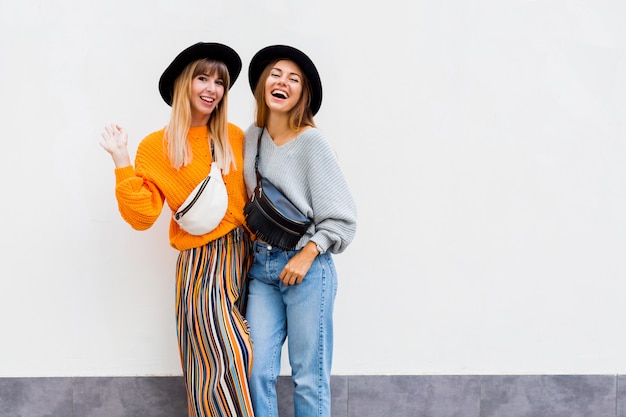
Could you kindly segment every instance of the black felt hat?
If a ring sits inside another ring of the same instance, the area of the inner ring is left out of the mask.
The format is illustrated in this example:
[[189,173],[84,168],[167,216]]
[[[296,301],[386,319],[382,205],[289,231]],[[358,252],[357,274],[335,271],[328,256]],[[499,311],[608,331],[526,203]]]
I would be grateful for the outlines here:
[[311,86],[311,109],[314,116],[321,107],[322,99],[322,86],[319,74],[312,60],[305,54],[301,51],[293,47],[285,45],[272,45],[259,50],[252,59],[249,66],[248,73],[250,86],[253,93],[259,81],[261,74],[267,65],[274,60],[287,59],[291,60],[297,64],[304,73],[308,80]]
[[211,43],[199,42],[182,51],[171,63],[162,74],[159,83],[159,90],[162,97],[167,104],[171,106],[173,98],[175,80],[182,72],[188,64],[199,59],[206,58],[224,62],[229,71],[230,81],[229,89],[233,85],[238,77],[242,67],[242,62],[238,54],[231,48],[225,45],[218,43]]

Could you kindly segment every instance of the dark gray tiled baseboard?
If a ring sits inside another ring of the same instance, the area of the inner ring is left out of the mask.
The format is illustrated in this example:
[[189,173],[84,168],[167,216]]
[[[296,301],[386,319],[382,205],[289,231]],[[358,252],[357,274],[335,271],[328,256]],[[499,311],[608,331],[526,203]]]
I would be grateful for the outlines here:
[[[626,417],[626,375],[570,375],[452,376],[334,376],[332,382],[332,417]],[[0,417],[187,417],[183,377],[123,377],[91,378],[77,377],[73,378],[0,378]],[[281,377],[278,384],[280,416],[293,417],[292,383],[289,377]]]

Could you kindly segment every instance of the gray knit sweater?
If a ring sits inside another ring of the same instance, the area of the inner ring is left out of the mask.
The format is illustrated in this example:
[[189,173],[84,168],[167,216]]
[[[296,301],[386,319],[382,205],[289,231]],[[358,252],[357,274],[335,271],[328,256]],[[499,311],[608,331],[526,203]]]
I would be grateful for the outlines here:
[[[352,242],[356,231],[356,207],[352,196],[339,165],[335,154],[322,132],[315,128],[309,128],[294,139],[280,146],[276,146],[266,129],[264,128],[260,147],[259,172],[285,194],[285,195],[300,211],[313,220],[313,224],[299,242],[296,249],[301,248],[312,239],[323,252],[340,253]],[[252,124],[245,133],[244,154],[244,174],[248,195],[252,195],[256,186],[255,161],[258,137],[260,129]]]

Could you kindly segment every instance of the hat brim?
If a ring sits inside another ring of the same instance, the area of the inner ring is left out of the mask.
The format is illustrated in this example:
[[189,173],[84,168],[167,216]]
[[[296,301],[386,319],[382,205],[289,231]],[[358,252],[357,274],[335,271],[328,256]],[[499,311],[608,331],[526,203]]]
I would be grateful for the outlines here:
[[319,74],[312,60],[305,54],[301,51],[293,47],[285,45],[272,45],[259,50],[254,56],[251,61],[248,69],[249,83],[253,94],[259,81],[261,74],[269,63],[276,60],[284,59],[288,59],[296,63],[304,73],[308,80],[311,86],[311,110],[314,116],[319,111],[322,101],[322,86]]
[[225,45],[218,43],[211,43],[199,42],[187,48],[180,53],[176,57],[166,69],[161,76],[159,82],[159,91],[164,101],[171,106],[173,98],[175,80],[182,72],[188,64],[199,59],[206,58],[224,62],[229,72],[230,80],[229,89],[233,86],[239,75],[242,67],[242,62],[238,54],[231,48]]

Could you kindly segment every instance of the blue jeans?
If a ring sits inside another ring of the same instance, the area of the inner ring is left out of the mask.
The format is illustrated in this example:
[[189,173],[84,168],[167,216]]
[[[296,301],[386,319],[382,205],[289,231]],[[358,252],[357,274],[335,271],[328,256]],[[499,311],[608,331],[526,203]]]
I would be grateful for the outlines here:
[[279,274],[288,261],[298,251],[286,251],[255,241],[253,264],[249,272],[249,295],[247,309],[247,318],[250,325],[254,356],[250,382],[251,394],[255,415],[259,417],[278,417],[275,385],[280,372],[281,349],[287,337],[288,342],[289,362],[292,369],[292,379],[295,385],[294,402],[296,417],[330,417],[330,380],[333,344],[333,309],[337,286],[337,278],[333,259],[329,253],[318,255],[301,284],[286,286],[279,280]]

